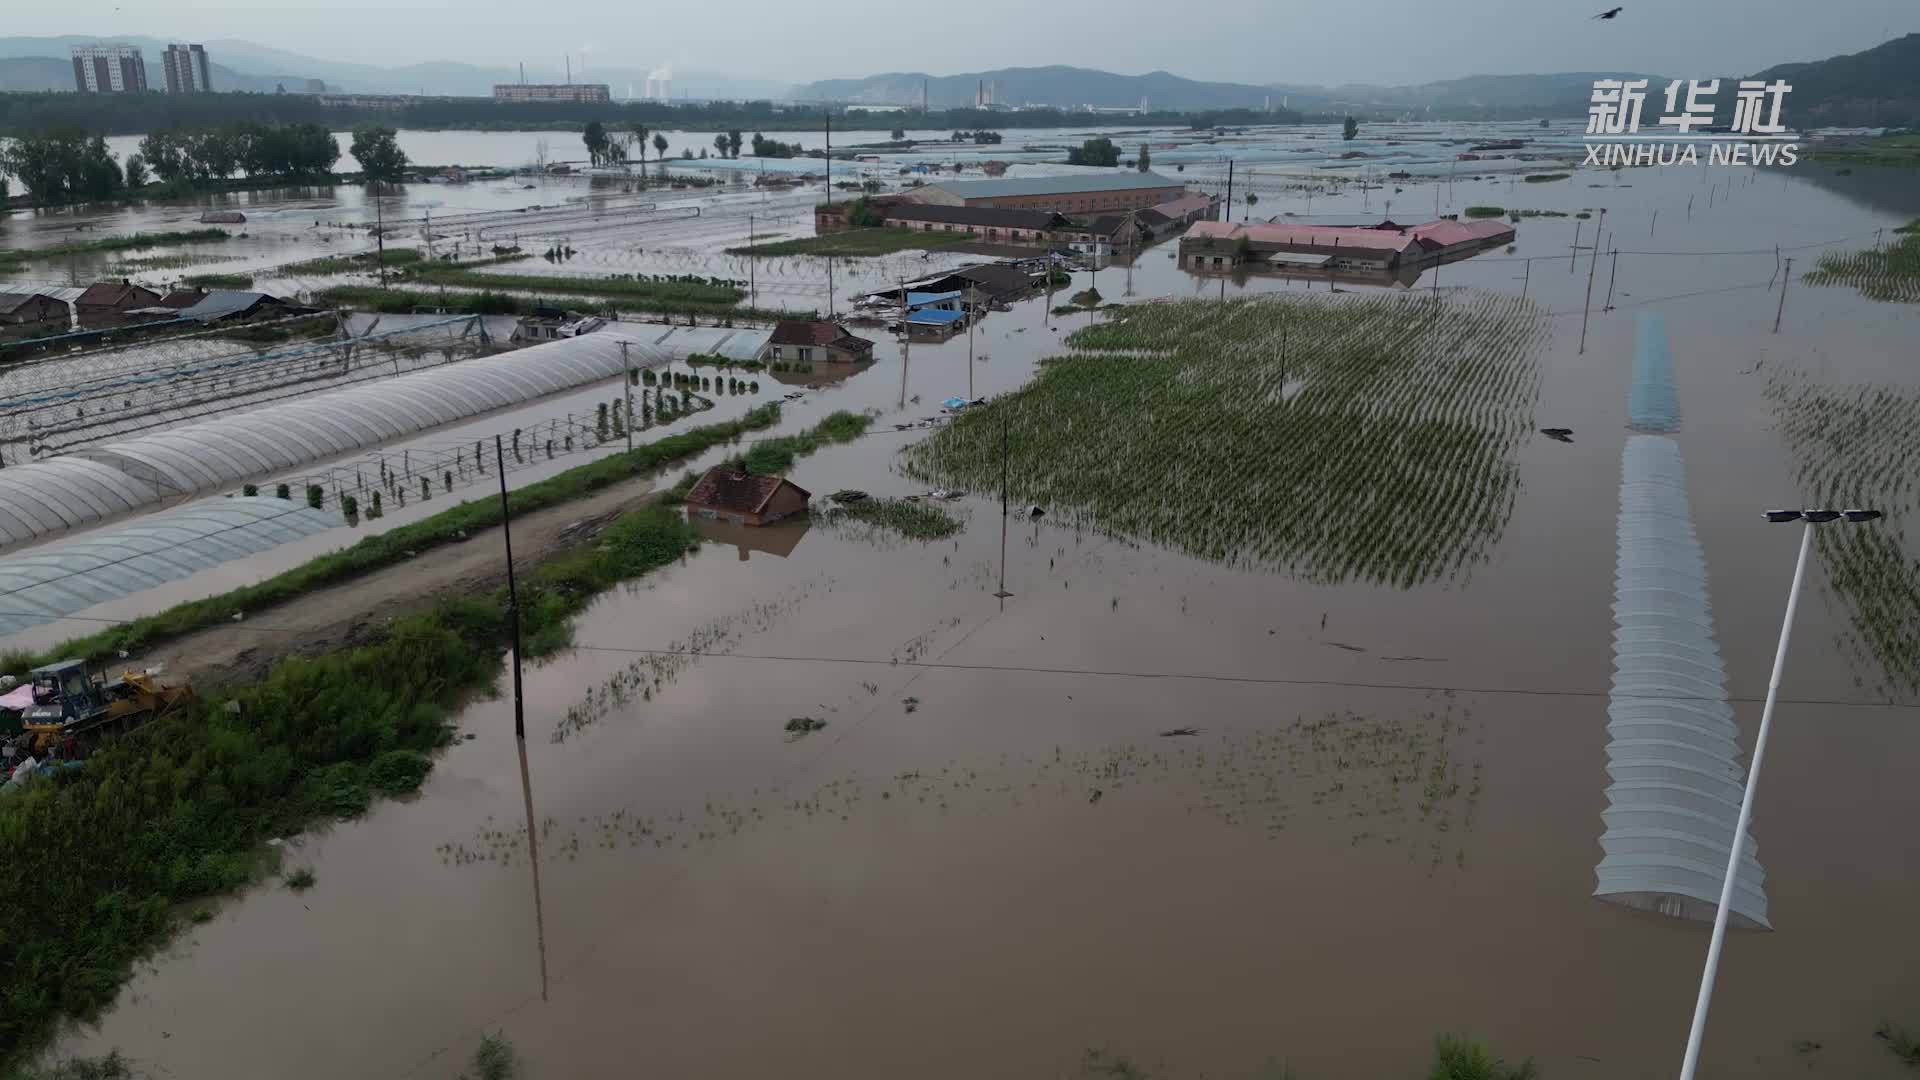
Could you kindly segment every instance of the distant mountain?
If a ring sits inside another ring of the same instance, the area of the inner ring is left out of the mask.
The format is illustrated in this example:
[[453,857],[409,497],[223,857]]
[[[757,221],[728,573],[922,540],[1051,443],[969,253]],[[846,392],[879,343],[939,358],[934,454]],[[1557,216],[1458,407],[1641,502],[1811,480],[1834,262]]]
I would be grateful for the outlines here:
[[1920,124],[1920,33],[1900,37],[1863,52],[1809,62],[1782,64],[1748,77],[1766,80],[1783,79],[1794,87],[1784,105],[1785,119],[1796,126],[1907,126]]
[[1150,108],[1176,110],[1262,108],[1270,97],[1277,107],[1280,95],[1270,88],[1238,83],[1196,81],[1160,71],[1133,76],[1063,65],[1032,68],[1010,68],[937,77],[917,72],[879,74],[860,79],[823,80],[793,88],[795,100],[904,105],[919,105],[924,82],[927,102],[932,109],[965,108],[975,105],[977,91],[984,82],[1000,104],[1021,105],[1120,107],[1137,106],[1144,97]]
[[1665,82],[1657,76],[1617,72],[1567,72],[1546,74],[1476,75],[1415,85],[1386,87],[1367,84],[1347,84],[1330,88],[1275,84],[1272,88],[1290,108],[1312,111],[1345,111],[1418,117],[1430,113],[1455,118],[1509,118],[1580,115],[1586,112],[1594,80],[1605,78],[1642,78]]

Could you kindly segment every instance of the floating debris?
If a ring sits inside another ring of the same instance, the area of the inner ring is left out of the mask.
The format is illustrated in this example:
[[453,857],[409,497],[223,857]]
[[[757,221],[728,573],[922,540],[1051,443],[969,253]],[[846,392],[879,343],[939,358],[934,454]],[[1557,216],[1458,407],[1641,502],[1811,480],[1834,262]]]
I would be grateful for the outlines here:
[[788,732],[802,735],[823,729],[829,724],[826,720],[810,717],[797,717],[789,720],[784,727]]

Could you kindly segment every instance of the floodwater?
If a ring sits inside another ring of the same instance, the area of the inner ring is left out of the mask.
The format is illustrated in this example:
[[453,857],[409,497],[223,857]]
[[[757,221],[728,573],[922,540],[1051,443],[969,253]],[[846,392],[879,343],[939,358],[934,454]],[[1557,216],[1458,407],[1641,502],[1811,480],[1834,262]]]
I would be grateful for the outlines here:
[[[305,894],[267,887],[227,901],[132,982],[117,1008],[63,1051],[122,1051],[178,1076],[455,1076],[484,1031],[504,1031],[538,1075],[1063,1076],[1094,1046],[1182,1075],[1241,1076],[1272,1059],[1309,1076],[1418,1076],[1437,1032],[1468,1032],[1558,1078],[1668,1075],[1684,1044],[1708,928],[1596,902],[1619,469],[1637,311],[1662,311],[1676,368],[1691,500],[1744,746],[1755,726],[1799,533],[1761,523],[1757,510],[1800,501],[1763,389],[1777,370],[1910,387],[1913,310],[1796,280],[1824,245],[1860,246],[1920,211],[1920,185],[1728,170],[1590,172],[1550,185],[1456,178],[1443,204],[1596,211],[1595,217],[1525,220],[1514,248],[1444,267],[1414,288],[1526,290],[1550,319],[1536,424],[1574,429],[1572,444],[1536,438],[1519,453],[1523,488],[1501,541],[1469,575],[1412,589],[1309,585],[1020,517],[1003,540],[994,492],[952,503],[969,527],[952,542],[879,541],[823,524],[748,547],[722,536],[677,566],[604,596],[578,621],[576,649],[527,672],[527,758],[540,852],[538,921],[510,701],[477,701],[419,796],[297,841],[288,858],[318,877]],[[1885,1017],[1912,1024],[1920,994],[1906,922],[1920,905],[1920,843],[1898,825],[1920,813],[1913,703],[1876,702],[1837,643],[1846,615],[1817,565],[1809,577],[1754,823],[1775,931],[1730,937],[1708,1034],[1704,1076],[1888,1078],[1905,1074],[1871,1030]],[[880,346],[873,367],[810,394],[781,429],[803,427],[829,406],[878,409],[877,433],[802,460],[793,479],[815,492],[911,493],[894,460],[941,397],[1017,387],[1062,334],[1098,315],[1051,316],[1040,299],[988,318],[974,342]],[[1325,281],[1188,277],[1165,245],[1096,275],[1103,294],[1133,298],[1328,289]],[[1259,214],[1423,216],[1435,187],[1307,192],[1275,183]],[[883,285],[919,258],[835,263],[836,290]],[[645,242],[606,254],[608,270],[662,257]],[[782,729],[802,715],[828,726],[796,739]],[[1774,245],[1795,275],[1781,302]],[[824,263],[787,260],[797,284]]]

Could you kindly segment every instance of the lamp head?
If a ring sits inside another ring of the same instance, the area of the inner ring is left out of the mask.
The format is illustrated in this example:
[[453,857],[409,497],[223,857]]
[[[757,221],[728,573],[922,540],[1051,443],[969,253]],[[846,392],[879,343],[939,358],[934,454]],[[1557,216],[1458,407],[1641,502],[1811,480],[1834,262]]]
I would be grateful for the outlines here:
[[1765,518],[1768,522],[1775,523],[1791,522],[1800,519],[1802,513],[1797,510],[1771,510],[1764,513]]

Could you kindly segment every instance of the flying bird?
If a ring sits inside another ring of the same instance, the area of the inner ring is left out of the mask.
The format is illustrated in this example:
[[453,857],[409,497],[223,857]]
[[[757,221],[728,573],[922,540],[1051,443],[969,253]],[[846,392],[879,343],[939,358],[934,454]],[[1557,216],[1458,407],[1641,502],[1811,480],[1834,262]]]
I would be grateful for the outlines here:
[[1591,17],[1595,20],[1611,20],[1617,17],[1624,9],[1623,7],[1615,7]]

